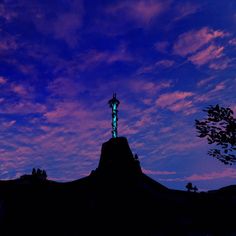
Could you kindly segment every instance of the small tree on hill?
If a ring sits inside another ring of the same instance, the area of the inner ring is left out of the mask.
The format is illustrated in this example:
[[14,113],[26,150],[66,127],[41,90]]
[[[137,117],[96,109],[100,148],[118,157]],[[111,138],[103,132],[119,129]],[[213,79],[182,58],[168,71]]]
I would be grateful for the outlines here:
[[203,111],[207,113],[207,117],[200,121],[195,119],[195,124],[200,138],[207,138],[208,144],[216,144],[217,147],[208,151],[209,155],[216,158],[225,164],[229,164],[231,165],[236,162],[236,157],[235,153],[236,149],[236,120],[233,116],[233,111],[229,108],[220,107],[218,104],[215,106],[209,106],[205,109]]
[[198,190],[197,186],[195,184],[194,188],[191,182],[189,182],[186,186],[188,192],[193,192],[191,191],[195,192],[199,191]]
[[188,192],[192,191],[193,190],[193,186],[191,182],[189,182],[186,186]]
[[197,186],[194,186],[193,189],[194,192],[197,192],[198,190]]
[[38,168],[36,172],[36,170],[34,167],[32,171],[32,176],[37,179],[46,180],[47,179],[47,175],[45,170],[42,170]]

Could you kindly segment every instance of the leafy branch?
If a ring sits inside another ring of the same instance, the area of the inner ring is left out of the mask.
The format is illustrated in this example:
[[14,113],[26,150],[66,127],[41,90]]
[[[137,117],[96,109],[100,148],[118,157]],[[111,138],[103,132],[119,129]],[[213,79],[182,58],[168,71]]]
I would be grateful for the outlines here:
[[218,104],[215,106],[209,106],[205,109],[203,111],[207,113],[207,118],[200,121],[195,119],[195,125],[197,130],[199,134],[198,137],[202,138],[206,138],[209,144],[216,144],[217,148],[208,150],[208,154],[216,158],[225,164],[229,164],[231,165],[236,162],[236,155],[234,154],[236,150],[236,120],[233,116],[233,111],[229,108],[220,107]]

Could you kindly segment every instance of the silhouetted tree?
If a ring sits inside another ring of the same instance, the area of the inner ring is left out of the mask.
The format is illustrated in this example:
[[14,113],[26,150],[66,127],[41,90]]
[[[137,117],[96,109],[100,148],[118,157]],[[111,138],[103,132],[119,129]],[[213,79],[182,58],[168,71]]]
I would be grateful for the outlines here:
[[41,169],[38,168],[36,174],[38,175],[36,176],[41,176],[42,172]]
[[189,182],[186,186],[188,192],[192,191],[193,190],[193,186],[191,182]]
[[36,172],[36,170],[34,167],[32,170],[32,176],[37,179],[46,180],[47,179],[47,175],[45,170],[42,170],[38,168]]
[[43,170],[42,173],[42,177],[43,179],[47,179],[47,175],[45,170]]
[[200,121],[195,119],[195,125],[201,139],[206,137],[209,144],[216,144],[219,148],[210,149],[208,152],[209,155],[216,158],[225,164],[233,164],[236,160],[236,155],[234,154],[236,149],[236,120],[233,116],[233,111],[229,108],[220,107],[218,104],[215,106],[209,106],[205,109],[203,111],[207,113],[207,118]]
[[36,169],[34,167],[32,170],[32,175],[35,176],[36,174]]
[[194,186],[192,190],[195,192],[199,191],[198,190],[197,186]]

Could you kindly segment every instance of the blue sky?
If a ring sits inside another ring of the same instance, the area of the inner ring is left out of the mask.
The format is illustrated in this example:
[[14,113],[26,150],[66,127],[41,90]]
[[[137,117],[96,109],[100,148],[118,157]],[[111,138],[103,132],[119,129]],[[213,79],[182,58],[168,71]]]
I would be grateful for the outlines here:
[[115,91],[121,103],[119,107],[119,135],[127,137],[133,152],[138,154],[145,173],[170,188],[181,189],[190,181],[202,190],[212,189],[236,183],[236,171],[235,166],[228,167],[208,156],[207,151],[209,147],[205,141],[197,138],[193,120],[204,118],[202,109],[211,104],[218,104],[231,107],[236,112],[236,98],[235,94],[236,82],[235,72],[236,58],[236,4],[234,0],[179,1],[171,0],[101,1],[59,0],[55,1],[37,0],[6,0],[0,2],[0,179],[11,179],[30,172],[33,167],[46,169],[49,178],[59,181],[70,181],[87,175],[97,166],[100,154],[101,144],[111,138],[111,112],[107,102]]

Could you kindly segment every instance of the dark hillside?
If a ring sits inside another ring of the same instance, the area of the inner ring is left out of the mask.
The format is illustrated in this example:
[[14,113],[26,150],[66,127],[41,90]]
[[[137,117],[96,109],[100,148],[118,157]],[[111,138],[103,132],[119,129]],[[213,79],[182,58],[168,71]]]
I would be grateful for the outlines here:
[[179,191],[169,189],[142,173],[138,159],[134,157],[130,149],[126,138],[114,138],[103,144],[99,166],[87,177],[68,183],[60,183],[34,178],[30,176],[14,180],[0,182],[0,225],[1,235],[236,235],[236,224],[233,216],[236,211],[236,195],[235,186],[230,186],[219,190],[206,193],[198,193]]

